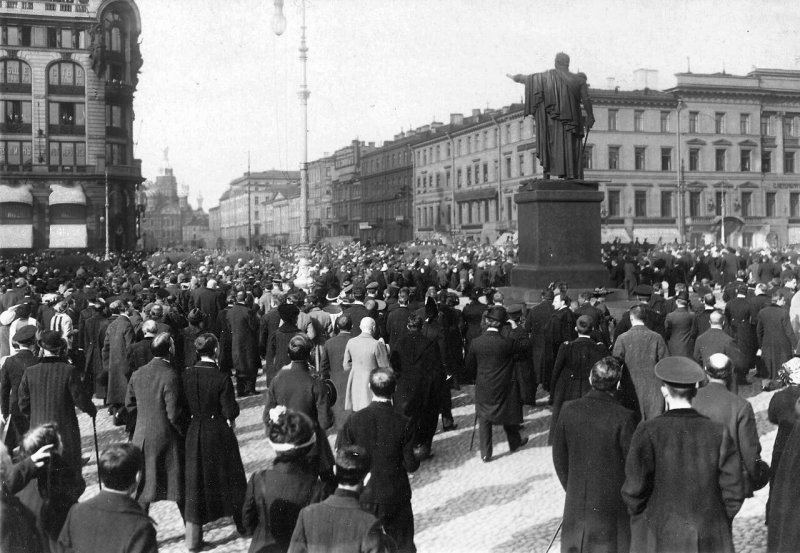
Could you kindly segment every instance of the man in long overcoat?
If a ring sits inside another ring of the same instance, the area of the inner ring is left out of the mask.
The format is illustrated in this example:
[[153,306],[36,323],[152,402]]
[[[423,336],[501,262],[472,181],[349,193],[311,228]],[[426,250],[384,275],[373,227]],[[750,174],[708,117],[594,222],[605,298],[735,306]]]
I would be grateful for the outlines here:
[[206,287],[199,287],[192,291],[190,305],[193,308],[198,308],[204,314],[206,322],[208,326],[208,330],[218,336],[219,332],[217,325],[217,318],[218,314],[225,306],[225,298],[221,292],[217,289],[217,282],[213,279],[207,280]]
[[125,397],[128,381],[126,375],[129,365],[127,356],[128,350],[134,338],[134,327],[127,313],[127,306],[121,301],[114,301],[109,307],[111,314],[111,322],[106,330],[102,352],[103,366],[108,375],[105,401],[115,409],[125,404]]
[[555,293],[553,301],[554,310],[546,331],[547,339],[546,360],[541,375],[543,388],[548,391],[552,391],[552,374],[555,361],[562,345],[577,338],[576,323],[576,317],[569,307],[570,299],[563,293]]
[[293,304],[282,304],[278,308],[281,320],[281,324],[275,332],[270,334],[266,350],[266,359],[265,370],[267,378],[267,385],[269,386],[273,378],[282,367],[290,363],[288,352],[288,345],[290,340],[295,336],[304,332],[298,328],[297,324],[299,313],[299,308]]
[[660,390],[660,384],[654,373],[654,368],[657,363],[668,355],[668,350],[665,342],[661,335],[647,328],[644,322],[645,306],[634,306],[630,311],[631,328],[617,338],[612,354],[624,364],[633,386],[640,411],[643,421],[656,417],[662,413],[664,408],[664,400]]
[[636,414],[617,402],[614,397],[622,372],[620,365],[613,357],[606,357],[593,365],[590,378],[592,389],[582,398],[565,403],[553,431],[553,462],[558,477],[566,493],[561,540],[562,553],[585,551],[603,551],[628,553],[630,545],[630,519],[619,492],[625,480],[625,462],[631,439],[636,427]]
[[338,334],[328,339],[324,345],[324,352],[321,359],[323,378],[328,378],[336,388],[338,397],[336,402],[332,407],[334,422],[333,430],[340,431],[347,417],[344,398],[349,373],[343,368],[344,352],[347,344],[351,337],[352,322],[347,314],[341,314],[336,321],[336,326],[339,330]]
[[552,444],[554,432],[560,413],[561,409],[565,402],[581,398],[591,389],[589,380],[590,372],[595,363],[607,355],[608,349],[601,343],[595,342],[590,336],[592,328],[592,321],[589,316],[583,315],[578,318],[576,325],[578,338],[561,346],[554,366],[551,398],[552,408],[550,430],[547,443]]
[[231,332],[233,365],[236,375],[236,387],[238,396],[255,394],[256,379],[260,365],[260,358],[258,348],[258,340],[259,320],[256,312],[253,308],[251,301],[248,306],[248,295],[243,291],[238,291],[236,295],[236,302],[227,313],[227,321]]
[[[772,294],[772,303],[761,310],[757,316],[757,335],[759,346],[762,352],[761,356],[766,369],[768,380],[773,383],[778,380],[778,372],[782,364],[791,358],[797,339],[790,323],[789,313],[785,306],[785,297],[776,289]],[[767,384],[766,377],[763,384]]]
[[[747,374],[745,357],[738,346],[734,339],[723,330],[724,315],[717,311],[710,315],[709,321],[711,325],[709,329],[697,338],[692,358],[701,366],[705,366],[711,356],[717,353],[722,353],[731,359],[737,373],[742,374]],[[738,381],[732,377],[727,384],[729,390],[734,393],[738,393]]]
[[410,418],[414,427],[421,458],[430,457],[431,448],[438,421],[440,403],[439,399],[441,382],[440,376],[442,363],[441,353],[438,342],[422,334],[423,320],[418,314],[410,314],[407,323],[407,332],[400,337],[390,354],[390,362],[397,376],[397,387],[394,398],[395,409],[400,413]]
[[81,481],[81,439],[79,426],[75,410],[76,406],[93,419],[96,415],[96,409],[80,380],[80,372],[66,361],[64,357],[67,345],[58,331],[43,331],[40,335],[38,344],[44,355],[39,363],[26,368],[19,385],[18,396],[20,412],[27,417],[31,428],[50,422],[57,423],[63,446],[62,459],[69,468],[75,472],[77,479]]
[[169,333],[161,333],[152,341],[154,359],[134,372],[128,385],[125,405],[130,412],[137,412],[137,425],[131,442],[141,448],[144,455],[144,467],[136,499],[146,510],[152,502],[162,500],[175,501],[183,512],[184,486],[184,441],[185,429],[183,409],[182,387],[178,375],[169,362],[170,355],[175,349]]
[[27,367],[39,364],[39,358],[34,353],[37,327],[33,325],[25,325],[18,329],[12,339],[16,350],[11,356],[4,358],[0,364],[0,409],[6,432],[3,440],[9,451],[13,451],[22,441],[23,437],[29,428],[27,417],[20,411],[18,395],[19,385]]
[[554,310],[552,303],[554,295],[552,290],[544,290],[541,295],[541,301],[527,312],[526,317],[526,326],[531,335],[533,351],[533,364],[537,383],[541,383],[544,368],[548,360],[548,348],[547,329]]
[[475,405],[479,428],[479,438],[481,458],[484,462],[491,462],[493,450],[492,437],[492,424],[502,425],[508,439],[509,449],[513,452],[529,441],[527,437],[523,439],[520,435],[519,426],[522,422],[522,409],[517,386],[513,377],[514,344],[512,340],[501,335],[500,329],[507,319],[506,309],[501,306],[492,306],[486,313],[487,328],[482,335],[472,340],[465,362],[467,370],[476,373],[475,396]]
[[631,551],[697,553],[701,552],[734,551],[731,525],[744,500],[738,453],[724,425],[707,419],[691,407],[697,386],[707,377],[695,361],[682,357],[668,357],[657,364],[654,375],[663,383],[663,390],[667,397],[668,410],[664,415],[642,422],[634,433],[626,462],[626,478],[621,492],[631,517]]
[[747,299],[747,288],[746,284],[737,285],[736,296],[726,303],[724,311],[728,331],[736,342],[744,357],[744,367],[735,366],[738,384],[746,384],[748,370],[755,366],[758,346],[756,330],[757,313],[754,312],[754,307]]
[[102,352],[105,340],[105,333],[110,323],[108,307],[98,304],[91,317],[85,321],[83,331],[83,341],[81,346],[84,350],[85,370],[84,374],[93,385],[93,392],[96,397],[105,399],[106,395],[106,384],[102,382],[100,377],[104,371]]
[[696,338],[698,334],[698,330],[695,323],[695,315],[688,310],[688,293],[684,292],[676,298],[677,308],[666,315],[665,324],[665,337],[670,355],[675,356],[681,356],[692,358]]

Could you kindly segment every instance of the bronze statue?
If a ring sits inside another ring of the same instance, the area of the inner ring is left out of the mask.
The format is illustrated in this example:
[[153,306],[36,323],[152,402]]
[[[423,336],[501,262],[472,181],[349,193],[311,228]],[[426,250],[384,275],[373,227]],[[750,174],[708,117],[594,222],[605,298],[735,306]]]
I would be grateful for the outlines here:
[[[592,105],[588,92],[586,75],[582,73],[573,74],[569,70],[569,56],[564,53],[557,53],[555,60],[555,69],[529,75],[506,75],[511,79],[525,85],[525,101],[524,116],[531,115],[536,119],[537,156],[540,161],[546,179],[555,176],[566,179],[583,179],[583,139],[594,124]],[[584,121],[581,109],[582,104],[587,115]]]

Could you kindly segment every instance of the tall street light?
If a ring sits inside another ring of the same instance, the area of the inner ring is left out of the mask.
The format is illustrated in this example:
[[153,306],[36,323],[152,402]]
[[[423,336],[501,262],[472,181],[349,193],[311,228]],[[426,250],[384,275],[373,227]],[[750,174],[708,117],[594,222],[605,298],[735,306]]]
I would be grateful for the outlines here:
[[[303,79],[298,96],[303,107],[303,154],[300,174],[301,178],[301,211],[300,216],[301,234],[300,241],[302,246],[307,246],[309,241],[308,208],[308,176],[307,172],[308,162],[308,100],[310,93],[307,84],[307,70],[308,48],[306,44],[306,0],[300,0],[301,12],[301,41],[299,51],[303,69]],[[272,27],[275,34],[279,36],[285,32],[287,24],[283,11],[284,0],[274,0],[275,11],[272,21]]]

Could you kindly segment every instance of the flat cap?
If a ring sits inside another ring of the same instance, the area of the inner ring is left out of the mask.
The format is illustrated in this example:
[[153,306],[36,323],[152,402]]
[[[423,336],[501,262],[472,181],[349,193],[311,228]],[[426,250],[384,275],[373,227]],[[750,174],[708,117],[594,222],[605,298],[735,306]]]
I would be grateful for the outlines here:
[[36,337],[37,327],[34,325],[24,325],[17,329],[17,330],[12,338],[13,342],[22,343],[30,342]]
[[663,359],[656,364],[655,369],[655,375],[660,379],[666,383],[678,387],[691,387],[705,380],[706,376],[705,372],[699,364],[689,358],[681,356],[671,356]]
[[652,295],[653,289],[651,285],[641,284],[636,286],[634,290],[634,294],[638,296],[646,296],[648,297]]

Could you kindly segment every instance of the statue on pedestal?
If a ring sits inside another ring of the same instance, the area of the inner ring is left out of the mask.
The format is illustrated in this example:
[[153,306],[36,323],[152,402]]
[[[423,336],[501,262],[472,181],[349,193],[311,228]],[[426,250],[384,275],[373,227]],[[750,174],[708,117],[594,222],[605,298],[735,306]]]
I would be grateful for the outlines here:
[[[564,53],[557,53],[555,60],[555,69],[529,75],[507,75],[510,79],[525,85],[524,116],[532,115],[536,121],[537,156],[542,165],[545,179],[549,179],[551,175],[565,179],[583,179],[583,150],[585,146],[584,138],[594,123],[592,104],[588,93],[587,78],[584,73],[570,73],[569,68],[570,57]],[[586,112],[586,119],[582,117],[581,105]]]

